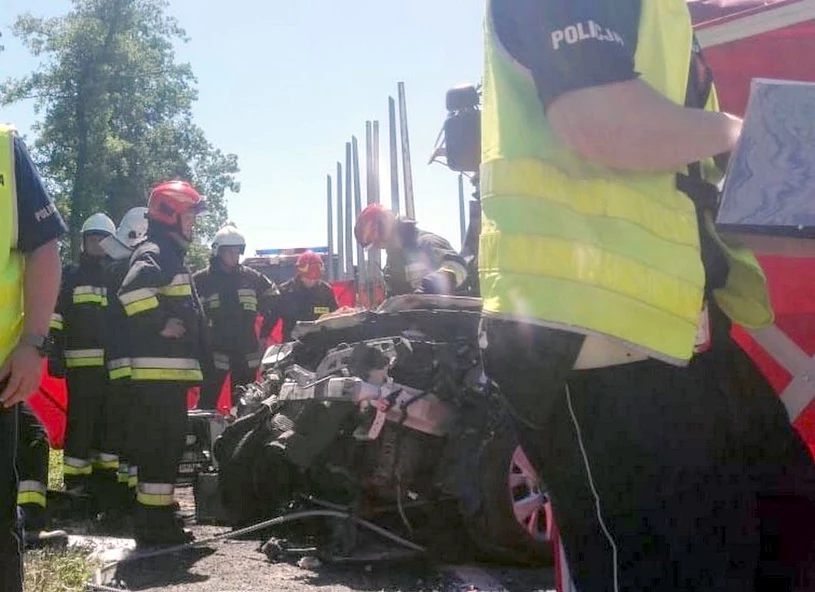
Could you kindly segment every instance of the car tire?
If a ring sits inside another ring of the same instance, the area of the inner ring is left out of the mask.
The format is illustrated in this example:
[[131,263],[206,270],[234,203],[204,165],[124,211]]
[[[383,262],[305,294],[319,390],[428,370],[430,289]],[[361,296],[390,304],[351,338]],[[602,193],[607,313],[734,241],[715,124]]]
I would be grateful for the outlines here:
[[551,508],[543,486],[522,450],[511,428],[505,426],[495,431],[482,449],[477,480],[481,500],[480,509],[464,521],[480,559],[522,565],[552,565],[553,559]]
[[255,489],[255,465],[261,448],[269,435],[264,425],[259,425],[242,436],[232,452],[221,466],[219,473],[219,487],[221,502],[232,526],[241,527],[252,523],[262,517],[265,503],[259,498]]

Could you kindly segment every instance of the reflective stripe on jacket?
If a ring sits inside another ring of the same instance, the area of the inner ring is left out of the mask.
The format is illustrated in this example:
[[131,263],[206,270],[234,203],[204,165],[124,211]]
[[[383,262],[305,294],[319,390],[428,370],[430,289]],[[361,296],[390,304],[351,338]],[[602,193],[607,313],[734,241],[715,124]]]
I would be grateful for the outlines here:
[[217,259],[213,258],[208,267],[194,274],[193,281],[207,317],[208,335],[207,340],[213,351],[232,357],[245,357],[257,354],[258,342],[255,330],[257,315],[270,316],[277,303],[279,293],[274,283],[258,271],[240,264],[233,270],[229,271],[222,269]]
[[62,283],[56,307],[50,322],[50,330],[55,346],[52,355],[60,357],[64,360],[66,368],[102,368],[104,364],[104,346],[106,338],[106,311],[108,300],[103,260],[90,257],[83,254],[78,265],[69,265],[63,270]]

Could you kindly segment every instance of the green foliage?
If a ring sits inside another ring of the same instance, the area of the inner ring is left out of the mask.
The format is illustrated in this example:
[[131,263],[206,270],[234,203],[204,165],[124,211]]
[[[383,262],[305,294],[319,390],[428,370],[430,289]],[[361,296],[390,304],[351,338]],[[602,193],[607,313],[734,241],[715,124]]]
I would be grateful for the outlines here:
[[195,272],[204,268],[209,264],[211,250],[210,246],[199,241],[192,244],[186,254],[186,263],[191,272]]
[[96,567],[96,563],[88,558],[88,551],[83,549],[71,548],[64,550],[51,550],[45,549],[26,552],[25,561],[25,591],[30,592],[83,592],[86,588],[85,583],[91,578]]
[[48,478],[48,483],[47,485],[49,490],[60,491],[64,489],[63,456],[63,450],[59,449],[50,449],[49,457]]
[[237,155],[223,153],[208,141],[203,130],[194,123],[191,108],[197,97],[196,80],[189,64],[177,63],[172,43],[187,40],[177,21],[166,14],[166,0],[73,0],[72,10],[65,16],[42,19],[26,13],[18,17],[12,31],[41,63],[32,74],[0,83],[0,101],[3,105],[33,98],[40,120],[34,127],[36,138],[32,151],[48,186],[71,229],[70,253],[76,258],[79,251],[79,229],[86,216],[103,210],[117,220],[128,208],[145,204],[150,187],[161,180],[180,179],[192,182],[207,199],[211,209],[199,228],[200,238],[206,242],[226,219],[225,192],[239,192]]

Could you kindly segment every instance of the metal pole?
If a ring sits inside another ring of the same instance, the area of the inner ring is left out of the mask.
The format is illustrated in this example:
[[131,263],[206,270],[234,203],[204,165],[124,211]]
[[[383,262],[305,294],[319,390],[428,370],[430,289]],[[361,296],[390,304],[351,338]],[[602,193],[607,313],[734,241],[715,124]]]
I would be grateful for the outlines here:
[[328,281],[333,281],[335,274],[334,243],[334,232],[333,209],[334,207],[332,191],[332,179],[330,175],[326,175],[327,199],[327,239],[328,249],[326,266],[327,277]]
[[466,202],[464,188],[464,176],[459,173],[458,180],[459,203],[460,213],[460,232],[462,249],[464,244],[466,233]]
[[405,198],[405,211],[407,218],[415,220],[415,209],[412,180],[412,170],[410,156],[409,138],[406,105],[405,86],[404,82],[398,82],[398,89],[399,110],[402,152],[403,173]]
[[[381,187],[379,169],[379,149],[380,145],[379,136],[379,121],[375,120],[373,123],[372,138],[372,160],[371,164],[372,172],[373,198],[376,203],[380,203],[380,189]],[[372,278],[378,278],[381,271],[382,254],[380,250],[374,250],[369,257],[371,269],[370,274]],[[375,280],[368,283],[368,294],[369,302],[373,305],[375,298]]]
[[[353,187],[355,219],[358,217],[361,211],[361,191],[359,166],[358,143],[356,136],[352,136],[352,159]],[[357,264],[359,283],[358,289],[365,285],[368,275],[365,260],[365,250],[358,241],[356,244]]]
[[372,177],[373,175],[373,166],[372,131],[372,121],[366,121],[366,204],[374,204],[373,183]]
[[373,147],[372,170],[372,176],[374,187],[374,198],[376,203],[381,203],[381,196],[380,169],[379,165],[380,161],[380,146],[379,125],[379,121],[375,120],[373,123],[373,128],[372,143]]
[[391,208],[394,213],[399,215],[400,211],[399,186],[399,178],[397,137],[396,116],[395,101],[393,97],[389,97],[389,137],[390,159],[391,204]]
[[338,248],[337,275],[337,279],[344,280],[346,276],[345,267],[344,230],[345,226],[343,213],[342,184],[342,166],[340,162],[337,162],[336,189],[337,187],[337,242]]
[[351,165],[351,143],[346,141],[345,176],[345,205],[346,219],[345,246],[346,268],[347,275],[351,278],[354,278],[353,245],[354,239],[352,230],[354,221],[353,215]]

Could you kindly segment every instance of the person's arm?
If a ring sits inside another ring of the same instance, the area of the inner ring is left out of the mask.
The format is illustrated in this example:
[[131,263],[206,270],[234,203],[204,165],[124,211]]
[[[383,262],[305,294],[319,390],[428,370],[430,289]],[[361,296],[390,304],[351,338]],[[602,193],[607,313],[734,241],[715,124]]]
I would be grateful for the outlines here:
[[47,193],[22,141],[15,137],[14,145],[15,180],[17,195],[19,235],[17,249],[25,255],[23,340],[0,368],[0,381],[9,380],[6,386],[0,394],[0,402],[5,407],[10,407],[24,400],[36,390],[40,381],[42,369],[42,358],[39,351],[29,343],[28,337],[39,338],[47,335],[52,314],[54,310],[60,285],[61,267],[59,255],[58,240],[67,229]]
[[557,98],[548,108],[547,115],[554,131],[574,150],[591,162],[611,168],[639,172],[675,171],[686,165],[733,149],[741,132],[742,120],[729,114],[682,107],[667,99],[641,80],[632,80],[623,82],[571,91]]
[[258,296],[258,310],[263,318],[258,337],[261,347],[265,346],[280,316],[280,293],[274,282],[273,282],[263,274],[258,274],[255,285],[255,289]]
[[419,245],[429,253],[432,259],[439,262],[439,268],[426,276],[417,290],[420,293],[452,294],[466,280],[467,274],[466,262],[447,240],[440,236],[429,233],[422,233],[419,237]]
[[60,288],[61,266],[58,243],[55,238],[26,256],[26,267],[24,283],[24,334],[47,335]]
[[[26,256],[26,267],[24,279],[24,315],[23,336],[47,336],[52,312],[56,303],[61,272],[61,265],[57,240],[52,240]],[[36,390],[40,382],[42,366],[42,357],[37,349],[29,344],[21,343],[15,350],[0,373],[0,382],[8,377],[8,385],[0,397],[4,407],[10,407],[23,401]]]
[[129,323],[138,323],[138,333],[156,334],[163,331],[170,320],[170,315],[160,306],[159,295],[160,289],[169,283],[159,264],[158,259],[159,254],[157,249],[147,249],[135,257],[123,281],[118,293],[118,297],[124,309]]
[[326,283],[323,285],[326,289],[326,298],[328,307],[330,312],[335,312],[339,308],[336,296],[330,284]]
[[[669,100],[640,79],[633,60],[639,16],[634,3],[597,2],[593,0],[494,0],[492,16],[499,39],[511,55],[530,71],[551,128],[569,147],[591,162],[610,168],[632,171],[650,172],[679,170],[686,165],[732,149],[741,131],[741,120],[730,115],[686,108]],[[567,42],[563,33],[569,26],[591,21],[602,34],[582,36],[574,42]]]

